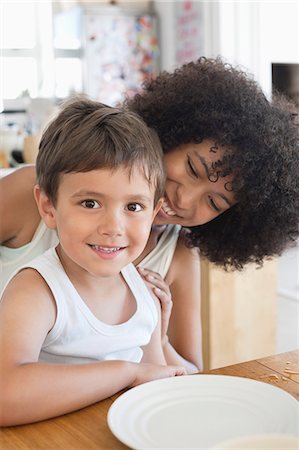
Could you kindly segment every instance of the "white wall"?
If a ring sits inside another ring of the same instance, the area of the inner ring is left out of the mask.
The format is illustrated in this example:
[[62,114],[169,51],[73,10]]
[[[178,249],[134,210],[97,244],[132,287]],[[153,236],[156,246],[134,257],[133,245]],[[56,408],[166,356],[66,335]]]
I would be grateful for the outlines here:
[[[188,3],[193,3],[193,9],[199,12],[198,27],[203,29],[200,37],[202,44],[200,53],[210,57],[221,55],[231,63],[241,65],[254,75],[261,85],[266,94],[271,94],[271,62],[299,62],[299,1],[276,1],[263,0],[257,1],[247,1],[243,0],[231,1],[222,0],[218,1],[196,0]],[[176,65],[175,51],[178,46],[176,31],[176,15],[185,0],[154,0],[153,4],[160,21],[161,59],[161,69],[172,70]]]
[[271,92],[271,70],[270,66],[272,62],[291,63],[299,63],[299,1],[287,2],[260,2],[259,10],[260,23],[259,44],[259,52],[258,77],[262,86],[267,92]]
[[266,94],[271,95],[271,62],[277,62],[288,63],[299,62],[299,1],[267,1],[217,1],[218,7],[219,22],[218,47],[219,53],[234,63],[241,64],[252,72],[261,85]]

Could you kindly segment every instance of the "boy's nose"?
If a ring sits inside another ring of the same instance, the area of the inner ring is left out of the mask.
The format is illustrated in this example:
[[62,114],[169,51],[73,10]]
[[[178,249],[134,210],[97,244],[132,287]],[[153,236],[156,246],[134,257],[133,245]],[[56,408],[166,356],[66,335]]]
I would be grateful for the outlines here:
[[123,228],[122,221],[118,214],[114,213],[107,213],[101,222],[98,226],[98,232],[103,235],[112,236],[121,236],[123,233]]

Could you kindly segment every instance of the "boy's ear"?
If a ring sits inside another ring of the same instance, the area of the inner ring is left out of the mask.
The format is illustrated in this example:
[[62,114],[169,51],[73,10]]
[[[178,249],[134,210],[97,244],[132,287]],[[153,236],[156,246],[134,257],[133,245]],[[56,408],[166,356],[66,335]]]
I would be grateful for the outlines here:
[[160,198],[156,204],[155,209],[154,207],[153,218],[157,215],[157,214],[161,208],[163,204],[163,198]]
[[54,207],[52,202],[46,194],[40,187],[39,185],[35,185],[34,188],[34,195],[38,208],[41,217],[47,226],[48,228],[55,229],[56,227],[56,222],[55,207]]

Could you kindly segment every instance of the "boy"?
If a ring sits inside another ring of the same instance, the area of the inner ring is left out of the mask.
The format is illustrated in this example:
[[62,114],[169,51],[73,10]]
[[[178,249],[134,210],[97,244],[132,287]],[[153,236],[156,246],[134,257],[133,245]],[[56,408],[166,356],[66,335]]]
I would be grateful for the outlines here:
[[164,188],[164,177],[161,148],[157,138],[136,115],[127,111],[108,107],[86,99],[79,99],[68,103],[43,134],[37,161],[37,183],[34,192],[40,215],[48,227],[57,230],[59,244],[26,265],[12,279],[4,291],[0,312],[1,392],[0,409],[2,426],[38,421],[78,409],[112,395],[122,389],[158,378],[185,374],[185,369],[178,366],[166,366],[161,345],[160,308],[158,300],[150,294],[132,263],[144,249],[151,229],[152,222],[160,207]]

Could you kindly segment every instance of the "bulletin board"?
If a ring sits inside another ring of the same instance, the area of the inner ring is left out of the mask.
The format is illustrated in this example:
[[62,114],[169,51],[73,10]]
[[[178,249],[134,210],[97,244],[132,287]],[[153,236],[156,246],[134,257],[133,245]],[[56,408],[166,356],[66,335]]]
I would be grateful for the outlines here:
[[121,103],[124,97],[134,95],[140,88],[143,81],[157,75],[159,68],[159,50],[157,32],[157,19],[154,15],[145,13],[136,15],[119,13],[113,14],[87,14],[85,18],[85,63],[84,90],[91,98],[113,106]]

